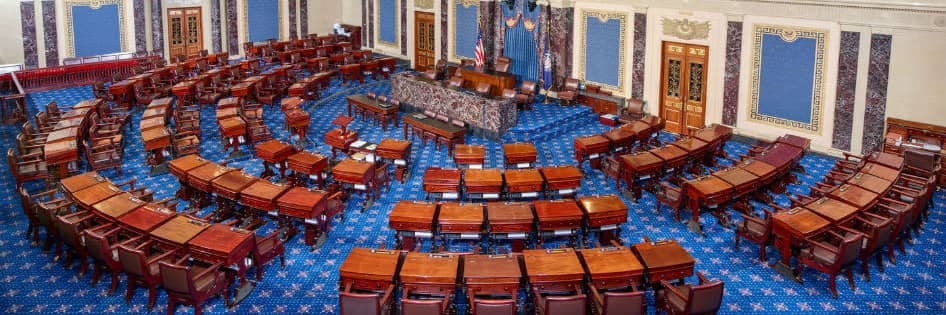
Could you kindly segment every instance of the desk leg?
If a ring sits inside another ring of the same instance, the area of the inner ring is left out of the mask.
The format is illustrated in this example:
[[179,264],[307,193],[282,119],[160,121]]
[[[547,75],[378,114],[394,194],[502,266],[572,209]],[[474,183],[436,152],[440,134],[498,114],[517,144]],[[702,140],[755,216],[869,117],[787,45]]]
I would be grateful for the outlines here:
[[271,163],[269,162],[265,162],[264,160],[263,164],[264,166],[264,170],[260,175],[260,177],[265,178],[272,176],[276,174],[271,170]]
[[691,210],[692,216],[687,225],[690,231],[696,233],[700,234],[701,236],[705,236],[701,224],[699,223],[700,213],[700,206],[698,200],[694,200],[693,198],[689,198],[687,202],[688,206]]
[[404,140],[408,140],[408,124],[405,123],[403,126],[403,138]]

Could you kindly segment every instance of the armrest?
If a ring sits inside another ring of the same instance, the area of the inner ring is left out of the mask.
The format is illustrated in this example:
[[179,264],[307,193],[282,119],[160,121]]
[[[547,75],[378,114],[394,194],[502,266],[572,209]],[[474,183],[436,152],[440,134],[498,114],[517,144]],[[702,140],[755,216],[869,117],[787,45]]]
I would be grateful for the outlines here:
[[590,293],[591,291],[591,296],[593,301],[597,307],[597,309],[603,309],[603,305],[604,305],[603,299],[600,294],[596,287],[592,284],[589,284]]
[[[774,203],[771,202],[767,204],[770,208],[771,207],[776,210],[776,212],[788,211],[789,209],[786,208]],[[789,197],[790,199],[794,197]]]
[[[113,227],[114,225],[110,223],[106,223],[106,224],[99,225],[85,230],[82,232],[94,232],[108,228]],[[117,227],[113,230],[102,234],[107,237],[109,233],[112,233],[118,230],[120,230],[120,227]]]
[[[148,260],[147,263],[149,265],[153,264],[166,258],[176,253],[179,250],[174,250],[168,251],[162,254],[156,256]],[[180,263],[181,262],[177,263],[180,264]]]
[[140,250],[146,249],[147,248],[154,244],[154,240],[148,240],[143,243],[138,245],[135,249]]
[[383,294],[381,298],[380,303],[382,306],[387,304],[389,303],[391,298],[392,298],[392,294],[394,289],[394,285],[392,284],[387,287]]
[[703,272],[696,272],[696,273],[699,280],[699,284],[702,285],[707,283],[710,282],[702,273]]
[[58,191],[54,189],[52,190],[50,190],[34,194],[30,195],[30,198],[33,199],[37,199],[41,197],[50,197],[55,195]]
[[122,246],[132,244],[142,239],[143,239],[144,236],[137,236],[123,241],[116,245]]
[[843,152],[842,153],[844,157],[844,161],[861,161],[865,158],[863,156],[854,154],[853,153]]
[[[812,246],[817,247],[836,253],[838,252],[838,249],[835,247],[828,246],[824,244],[813,239],[813,237],[810,237],[805,239],[805,243]],[[833,233],[829,231],[828,233]]]
[[219,270],[223,265],[223,263],[218,263],[209,267],[203,271],[195,275],[193,279],[199,279],[204,277],[212,272],[219,272]]
[[933,174],[927,170],[922,169],[909,165],[904,165],[904,168],[907,170],[921,174],[922,174],[928,177],[932,176]]
[[673,294],[682,300],[686,300],[686,296],[681,292],[674,286],[665,280],[661,280],[660,282],[665,289],[669,292]]
[[759,218],[749,215],[747,215],[743,213],[739,213],[740,215],[743,219],[743,226],[745,226],[746,222],[752,222],[762,226],[766,225],[765,221]]
[[129,190],[134,190],[134,187],[136,182],[136,178],[133,177],[133,178],[123,182],[115,183],[115,186],[120,187],[128,185],[126,186],[130,187],[126,189]]

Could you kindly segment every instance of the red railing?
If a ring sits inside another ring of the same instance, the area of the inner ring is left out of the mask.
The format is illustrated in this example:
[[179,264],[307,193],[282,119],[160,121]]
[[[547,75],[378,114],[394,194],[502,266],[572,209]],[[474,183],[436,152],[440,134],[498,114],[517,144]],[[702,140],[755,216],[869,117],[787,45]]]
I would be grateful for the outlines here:
[[[131,76],[135,66],[148,64],[156,56],[133,57],[129,57],[125,59],[116,58],[112,60],[93,59],[83,60],[69,60],[71,64],[53,67],[29,69],[15,72],[23,93],[27,93],[81,85],[91,84],[97,81],[109,81],[117,74],[122,78]],[[0,75],[0,86],[13,86],[12,77],[10,73]]]

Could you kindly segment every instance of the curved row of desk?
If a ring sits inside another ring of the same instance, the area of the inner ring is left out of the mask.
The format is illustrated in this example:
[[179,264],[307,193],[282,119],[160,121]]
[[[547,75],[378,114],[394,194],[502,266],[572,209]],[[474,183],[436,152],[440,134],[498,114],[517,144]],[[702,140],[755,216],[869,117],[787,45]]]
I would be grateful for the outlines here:
[[506,199],[510,200],[546,197],[551,198],[575,195],[580,187],[582,176],[581,171],[573,165],[520,169],[452,169],[432,167],[425,171],[423,182],[423,186],[428,198],[432,196],[440,199],[493,200]]

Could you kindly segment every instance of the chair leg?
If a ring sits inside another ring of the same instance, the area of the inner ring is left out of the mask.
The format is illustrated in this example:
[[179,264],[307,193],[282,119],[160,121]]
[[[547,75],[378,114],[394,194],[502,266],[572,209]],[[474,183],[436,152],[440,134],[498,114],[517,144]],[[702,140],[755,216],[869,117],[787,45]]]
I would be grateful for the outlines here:
[[108,293],[108,295],[113,295],[116,290],[118,285],[119,279],[118,272],[113,270],[111,273],[111,282],[110,287]]
[[761,244],[759,245],[760,249],[760,262],[766,262],[767,260],[766,250],[766,246],[765,244]]
[[94,268],[92,280],[92,286],[96,286],[101,277],[102,271],[100,267],[96,265]]
[[876,253],[876,258],[879,271],[882,273],[885,271],[885,267],[883,261],[883,257],[882,253],[878,253],[877,255]]
[[169,295],[168,300],[167,311],[167,315],[173,315],[174,313],[175,303],[173,299]]
[[157,293],[157,288],[156,286],[152,286],[148,288],[149,295],[147,307],[149,311],[152,310],[156,301]]
[[126,303],[130,303],[135,291],[137,283],[137,279],[129,275],[128,280],[128,285],[126,289],[126,292],[125,297]]
[[831,273],[833,274],[829,274],[829,288],[831,292],[833,297],[836,299],[838,298],[838,292],[836,288],[836,276],[838,275]]
[[868,265],[869,257],[863,257],[862,259],[861,257],[862,263],[862,272],[865,277],[867,282],[871,281],[870,280],[869,266]]
[[740,239],[739,235],[734,233],[735,235],[734,246],[734,250],[738,251],[739,249]]
[[853,271],[851,267],[847,267],[849,268],[846,268],[846,274],[849,286],[851,290],[854,290],[855,288],[853,273]]

